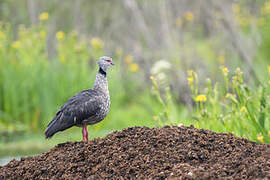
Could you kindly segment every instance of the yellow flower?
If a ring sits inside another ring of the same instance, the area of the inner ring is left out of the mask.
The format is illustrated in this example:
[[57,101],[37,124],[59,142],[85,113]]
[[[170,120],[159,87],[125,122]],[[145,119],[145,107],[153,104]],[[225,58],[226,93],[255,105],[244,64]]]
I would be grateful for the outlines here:
[[268,71],[270,74],[270,65],[268,65]]
[[247,108],[244,106],[243,105],[240,109],[240,111],[246,113],[247,112]]
[[260,134],[257,136],[257,140],[261,142],[262,143],[264,143],[264,138],[262,134]]
[[154,77],[152,76],[149,77],[151,78],[149,79],[154,80]]
[[188,77],[190,78],[187,78],[188,83],[192,83],[193,81],[193,77]]
[[56,34],[56,38],[59,40],[64,39],[65,35],[66,34],[62,31],[58,31]]
[[41,30],[39,34],[41,35],[39,36],[43,38],[46,37],[46,31],[42,30]]
[[40,14],[39,19],[42,20],[47,20],[49,18],[49,14],[46,12],[44,12]]
[[227,67],[223,66],[221,68],[223,73],[224,73],[225,76],[227,76],[229,71]]
[[217,57],[219,58],[217,59],[220,64],[222,64],[226,61],[225,60],[224,56],[221,55]]
[[20,41],[16,41],[14,42],[13,42],[11,46],[15,49],[19,48],[20,46],[21,48],[21,42]]
[[131,63],[129,66],[129,70],[132,72],[136,72],[140,69],[139,68],[138,64],[134,63]]
[[195,99],[195,101],[200,102],[205,102],[207,99],[205,95],[201,94],[202,95],[198,95]]
[[226,98],[230,98],[232,95],[233,94],[227,93],[225,97]]
[[131,63],[133,60],[133,56],[129,55],[127,55],[124,59],[125,62],[127,63]]
[[183,23],[183,21],[181,17],[178,17],[176,20],[176,24],[177,26],[181,26]]
[[268,135],[270,136],[270,131],[268,131]]
[[101,49],[103,47],[103,43],[99,38],[95,37],[91,39],[90,42],[93,48],[97,49]]
[[191,22],[191,20],[192,22],[194,18],[194,14],[193,13],[188,11],[188,12],[185,13],[184,16],[186,20]]

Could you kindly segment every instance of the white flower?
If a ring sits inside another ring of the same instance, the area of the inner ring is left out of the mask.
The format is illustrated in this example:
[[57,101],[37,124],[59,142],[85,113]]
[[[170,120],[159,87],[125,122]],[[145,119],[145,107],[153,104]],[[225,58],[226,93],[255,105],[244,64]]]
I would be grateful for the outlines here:
[[162,72],[158,74],[157,74],[156,78],[160,81],[162,82],[162,81],[166,80],[166,74]]
[[164,70],[170,69],[171,67],[171,65],[168,61],[164,60],[160,60],[156,62],[155,62],[152,68],[151,69],[151,74],[157,74],[163,71]]

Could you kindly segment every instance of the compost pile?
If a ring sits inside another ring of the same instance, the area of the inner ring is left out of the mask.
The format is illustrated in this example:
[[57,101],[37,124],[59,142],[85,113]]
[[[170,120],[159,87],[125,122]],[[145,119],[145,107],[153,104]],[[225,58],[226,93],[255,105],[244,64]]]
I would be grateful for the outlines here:
[[21,161],[13,160],[6,165],[0,168],[0,179],[257,179],[270,179],[270,144],[258,144],[241,138],[237,138],[228,133],[217,133],[192,127],[167,127],[160,128],[134,127],[114,132],[103,138],[99,138],[92,140],[89,144],[82,142],[69,142],[57,145],[48,152],[37,156],[21,158]]

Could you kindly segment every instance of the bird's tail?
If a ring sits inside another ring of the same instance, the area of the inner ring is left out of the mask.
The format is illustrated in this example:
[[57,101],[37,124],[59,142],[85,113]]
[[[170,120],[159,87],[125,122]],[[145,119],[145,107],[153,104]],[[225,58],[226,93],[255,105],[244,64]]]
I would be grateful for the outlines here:
[[51,123],[50,124],[45,131],[45,135],[46,139],[50,138],[57,132],[54,127],[53,125],[57,122],[55,121],[54,121]]
[[45,135],[46,139],[51,138],[55,133],[59,131],[59,127],[58,126],[60,125],[58,125],[60,116],[62,115],[59,114],[58,113],[48,125],[47,129],[45,131]]
[[72,117],[70,116],[65,116],[62,112],[58,112],[51,122],[48,125],[47,129],[45,131],[45,135],[46,139],[50,138],[56,133],[60,131],[63,131],[75,125]]

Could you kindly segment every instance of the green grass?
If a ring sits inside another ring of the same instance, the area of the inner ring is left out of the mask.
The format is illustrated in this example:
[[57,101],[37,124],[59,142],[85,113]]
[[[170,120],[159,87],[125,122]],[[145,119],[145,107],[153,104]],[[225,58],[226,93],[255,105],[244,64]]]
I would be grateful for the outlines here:
[[[256,141],[270,143],[270,106],[269,102],[270,89],[269,82],[266,80],[262,82],[259,86],[252,89],[248,87],[244,80],[243,72],[238,68],[233,72],[229,73],[228,67],[221,67],[221,71],[225,80],[221,83],[212,84],[210,79],[206,79],[206,88],[202,90],[199,86],[197,73],[193,71],[188,71],[188,75],[187,80],[188,80],[192,98],[195,104],[193,110],[188,119],[190,120],[188,124],[193,124],[198,128],[210,129],[216,132],[232,132],[235,136],[244,137]],[[157,119],[160,121],[160,124],[175,124],[180,119],[174,116],[171,117],[169,114],[176,113],[177,109],[175,104],[170,100],[170,91],[168,91],[164,101],[161,97],[157,81],[153,76],[152,79],[156,97],[158,101],[163,107],[163,111]]]

